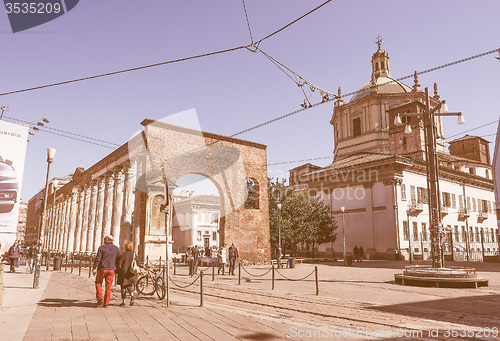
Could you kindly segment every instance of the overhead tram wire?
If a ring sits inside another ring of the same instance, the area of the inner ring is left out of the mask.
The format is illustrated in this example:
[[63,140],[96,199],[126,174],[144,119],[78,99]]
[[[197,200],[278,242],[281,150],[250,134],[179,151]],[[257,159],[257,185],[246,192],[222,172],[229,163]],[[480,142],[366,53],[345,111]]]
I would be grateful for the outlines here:
[[[261,42],[282,31],[323,6],[333,0],[329,0],[310,11],[274,32],[254,43],[253,38],[250,31],[252,42],[252,44],[240,46],[222,50],[207,53],[173,60],[146,65],[117,71],[94,75],[61,82],[28,88],[6,92],[0,94],[2,96],[19,93],[62,85],[93,79],[125,73],[170,64],[211,56],[243,49],[247,49],[255,53],[253,49],[257,47]],[[248,18],[247,16],[247,21],[249,26]],[[245,12],[246,14],[246,7]]]
[[[235,137],[278,121],[292,116],[325,103],[326,103],[342,98],[355,95],[359,91],[355,91],[348,93],[340,95],[342,96],[335,95],[331,92],[319,88],[308,82],[305,83],[319,90],[325,91],[327,93],[332,94],[335,96],[332,98],[325,99],[320,102],[310,105],[310,106],[301,108],[286,114],[264,122],[260,124],[254,126],[243,130],[229,136],[230,137]],[[416,73],[419,75],[435,71],[452,66],[468,61],[481,57],[494,53],[497,53],[500,49],[496,49],[492,50],[475,55],[452,62],[428,69]],[[394,80],[399,81],[414,77],[414,73]],[[384,85],[385,83],[377,85],[377,87]],[[392,81],[385,84],[394,83]],[[296,73],[290,70],[293,74],[297,74]],[[276,61],[277,63],[282,64]]]
[[455,134],[445,138],[445,140],[449,140],[451,138],[462,135],[462,134],[475,130],[491,125],[496,123],[500,121],[498,120],[496,120],[489,123],[484,124],[480,126],[473,128],[470,129],[457,134]]
[[251,44],[253,45],[254,43],[252,34],[251,29],[247,12],[245,4],[245,2],[246,1],[242,0],[244,10],[246,19],[249,32],[249,33],[251,40]]
[[163,62],[136,67],[112,72],[95,75],[71,80],[55,83],[34,87],[2,93],[0,93],[0,96],[2,96],[35,90],[62,85],[93,79],[125,73],[133,71],[136,71],[159,66],[200,58],[234,51],[246,48],[250,45],[245,46],[240,46],[228,49],[197,55]]
[[[40,127],[42,126],[36,126],[35,124],[36,127],[42,131],[43,131],[57,135],[66,137],[86,142],[93,143],[82,139],[76,138],[75,138],[61,134],[51,132],[51,130],[70,135],[72,135],[83,138],[89,140],[100,142],[113,146],[120,147],[118,146],[122,146],[119,144],[91,137],[63,130],[46,126]],[[29,122],[15,118],[6,116],[4,117],[12,121],[19,122],[23,123],[25,125],[33,125]],[[107,146],[100,144],[96,144],[106,147],[111,148],[115,148],[113,147]]]

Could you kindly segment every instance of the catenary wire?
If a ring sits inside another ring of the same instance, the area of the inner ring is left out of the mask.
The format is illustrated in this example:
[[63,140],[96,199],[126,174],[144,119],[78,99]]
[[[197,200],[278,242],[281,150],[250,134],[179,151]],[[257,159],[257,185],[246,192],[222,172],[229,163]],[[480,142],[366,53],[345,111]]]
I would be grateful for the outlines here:
[[470,129],[457,134],[452,135],[444,139],[447,140],[454,137],[459,136],[465,133],[482,128],[496,123],[500,121],[498,120],[496,120],[489,123],[473,128]]
[[[79,134],[47,126],[42,127],[26,121],[11,117],[5,116],[3,117],[7,118],[13,121],[20,122],[26,125],[33,126],[45,131],[47,130],[51,130],[60,132],[66,134],[73,135],[87,139],[105,143],[110,144],[108,145],[120,146],[120,144],[118,144],[111,142],[94,138]],[[65,135],[58,134],[57,135],[63,136]],[[50,133],[52,132],[48,131],[46,131]]]
[[328,3],[332,1],[333,0],[328,0],[305,14],[286,25],[270,34],[261,39],[256,43],[257,45],[261,43],[263,41],[282,31],[288,27],[292,25],[310,14],[314,12]]
[[246,19],[249,32],[250,38],[251,38],[251,42],[252,44],[254,43],[252,34],[250,25],[248,16],[246,8],[245,2],[246,1],[242,0],[244,10]]
[[232,48],[188,57],[162,62],[132,68],[111,72],[90,76],[71,80],[55,83],[34,87],[18,90],[2,93],[0,93],[0,96],[3,96],[18,93],[35,90],[78,82],[86,80],[98,78],[130,72],[169,64],[200,58],[234,51],[248,47],[248,45],[244,46],[240,46]]

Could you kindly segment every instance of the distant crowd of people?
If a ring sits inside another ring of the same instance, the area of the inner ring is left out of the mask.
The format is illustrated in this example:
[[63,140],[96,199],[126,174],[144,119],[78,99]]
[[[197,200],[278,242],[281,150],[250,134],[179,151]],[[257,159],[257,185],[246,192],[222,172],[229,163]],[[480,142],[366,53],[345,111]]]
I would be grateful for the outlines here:
[[189,275],[192,276],[197,274],[199,264],[202,257],[207,258],[212,260],[213,262],[215,257],[217,259],[218,273],[219,274],[225,275],[225,268],[229,259],[229,267],[228,272],[230,275],[234,275],[236,261],[239,257],[238,250],[236,246],[232,243],[228,250],[225,244],[217,249],[208,247],[204,249],[198,246],[192,246],[187,248],[186,254],[186,258],[189,270]]

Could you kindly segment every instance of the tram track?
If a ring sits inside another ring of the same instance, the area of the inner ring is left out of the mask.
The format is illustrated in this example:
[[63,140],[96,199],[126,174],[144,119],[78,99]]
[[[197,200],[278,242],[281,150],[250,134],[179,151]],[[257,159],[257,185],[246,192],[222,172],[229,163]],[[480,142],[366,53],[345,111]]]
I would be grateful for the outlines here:
[[[300,323],[303,327],[308,325],[318,327],[330,326],[331,328],[342,329],[353,327],[374,330],[399,330],[416,331],[436,329],[438,327],[451,327],[464,330],[464,325],[459,323],[452,323],[431,319],[411,317],[400,314],[381,311],[373,309],[374,304],[321,296],[309,296],[279,292],[270,293],[265,291],[245,288],[232,288],[228,285],[220,284],[204,284],[205,306],[231,307],[235,309],[244,309],[277,320],[287,320],[291,323]],[[195,301],[200,294],[197,290],[180,289],[172,287],[172,293]],[[437,337],[437,339],[448,339],[445,337]],[[494,322],[489,320],[484,323]]]

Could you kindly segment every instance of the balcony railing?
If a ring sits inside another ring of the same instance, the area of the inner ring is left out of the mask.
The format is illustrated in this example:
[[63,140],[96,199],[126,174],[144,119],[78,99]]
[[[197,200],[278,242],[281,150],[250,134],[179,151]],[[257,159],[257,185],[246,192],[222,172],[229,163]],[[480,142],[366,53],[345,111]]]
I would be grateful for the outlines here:
[[417,216],[422,212],[424,208],[423,203],[413,200],[408,202],[408,206],[409,214],[412,216]]
[[488,218],[488,212],[483,211],[479,211],[477,215],[477,219],[478,223],[481,223]]
[[460,221],[464,221],[471,216],[470,215],[464,208],[459,208],[458,213],[458,220]]

